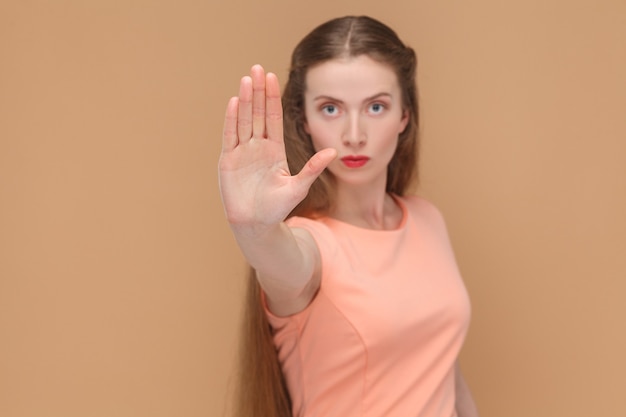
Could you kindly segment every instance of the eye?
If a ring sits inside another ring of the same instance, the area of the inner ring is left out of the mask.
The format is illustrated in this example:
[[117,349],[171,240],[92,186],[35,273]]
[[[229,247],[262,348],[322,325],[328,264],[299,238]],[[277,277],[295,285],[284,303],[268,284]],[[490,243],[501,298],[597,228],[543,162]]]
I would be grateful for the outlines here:
[[383,112],[385,108],[385,105],[381,103],[372,103],[369,107],[369,112],[373,114],[379,114]]
[[332,116],[337,114],[338,113],[338,109],[335,105],[331,104],[327,104],[321,107],[321,109],[322,113],[326,115]]

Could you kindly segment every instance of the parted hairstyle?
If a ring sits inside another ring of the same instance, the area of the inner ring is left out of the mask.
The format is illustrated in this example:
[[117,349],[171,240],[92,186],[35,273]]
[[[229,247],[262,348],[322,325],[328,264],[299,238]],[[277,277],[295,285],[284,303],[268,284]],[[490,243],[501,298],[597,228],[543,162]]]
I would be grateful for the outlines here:
[[[403,43],[392,29],[375,19],[365,16],[347,16],[328,21],[317,27],[302,39],[293,51],[288,79],[282,95],[284,123],[284,137],[289,168],[292,173],[298,172],[315,152],[310,136],[305,131],[305,111],[304,97],[307,71],[315,66],[334,59],[346,59],[365,55],[376,61],[389,66],[396,74],[402,93],[402,106],[409,116],[408,124],[399,137],[397,149],[388,166],[386,192],[398,195],[404,195],[417,177],[418,147],[418,110],[416,76],[417,59],[414,51]],[[236,417],[292,417],[291,402],[272,337],[272,332],[262,302],[261,291],[254,270],[250,269],[248,280],[240,348],[239,373],[235,403]],[[313,218],[325,215],[332,209],[334,188],[332,174],[326,169],[313,184],[307,196],[290,214]]]

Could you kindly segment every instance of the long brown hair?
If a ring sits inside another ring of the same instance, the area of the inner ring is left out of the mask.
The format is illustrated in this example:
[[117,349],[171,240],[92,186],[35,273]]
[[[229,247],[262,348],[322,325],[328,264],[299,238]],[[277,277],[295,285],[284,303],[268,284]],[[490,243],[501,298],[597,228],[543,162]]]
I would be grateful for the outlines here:
[[[366,16],[347,16],[328,21],[317,27],[300,41],[292,55],[289,77],[282,96],[284,117],[284,137],[289,167],[292,173],[299,171],[314,153],[311,139],[304,129],[304,94],[306,87],[306,74],[311,67],[333,59],[354,57],[365,55],[392,68],[396,74],[403,94],[402,100],[403,108],[409,115],[408,125],[399,136],[398,146],[388,168],[386,192],[403,195],[417,178],[418,144],[418,111],[416,77],[416,56],[413,50],[405,45],[391,28],[376,20]],[[252,268],[248,277],[244,316],[243,333],[240,348],[240,372],[235,406],[237,417],[291,417],[291,403],[272,338],[272,332],[261,301],[261,290]],[[312,217],[327,214],[332,207],[334,187],[332,175],[326,170],[313,184],[307,196],[289,215]]]

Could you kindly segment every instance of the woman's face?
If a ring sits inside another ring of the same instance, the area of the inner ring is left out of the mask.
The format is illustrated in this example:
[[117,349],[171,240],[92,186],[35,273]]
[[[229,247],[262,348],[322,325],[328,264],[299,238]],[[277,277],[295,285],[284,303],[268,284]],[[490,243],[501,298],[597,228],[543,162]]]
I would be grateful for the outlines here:
[[328,167],[339,184],[366,185],[386,185],[387,167],[395,152],[399,135],[407,125],[409,115],[402,109],[402,93],[395,73],[390,67],[376,61],[364,54],[355,58],[331,60],[310,68],[306,74],[305,107],[305,131],[310,135],[316,151],[329,147],[337,149],[338,157]]

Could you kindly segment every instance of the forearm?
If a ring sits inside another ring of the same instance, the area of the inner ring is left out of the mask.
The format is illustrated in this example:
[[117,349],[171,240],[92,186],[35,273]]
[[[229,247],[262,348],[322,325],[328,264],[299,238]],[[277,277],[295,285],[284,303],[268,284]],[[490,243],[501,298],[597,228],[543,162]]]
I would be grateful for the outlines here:
[[261,286],[275,298],[292,298],[305,288],[314,273],[315,265],[314,247],[311,247],[313,239],[306,239],[302,229],[290,229],[283,221],[282,222],[274,225],[258,226],[254,227],[231,224],[231,228],[242,252],[249,264],[256,270]]
[[463,377],[458,364],[458,362],[455,367],[455,377],[456,399],[456,409],[458,417],[477,417],[479,416],[477,408],[468,385]]

